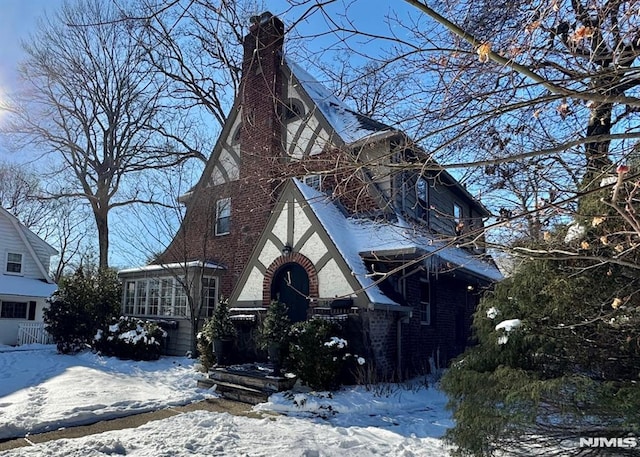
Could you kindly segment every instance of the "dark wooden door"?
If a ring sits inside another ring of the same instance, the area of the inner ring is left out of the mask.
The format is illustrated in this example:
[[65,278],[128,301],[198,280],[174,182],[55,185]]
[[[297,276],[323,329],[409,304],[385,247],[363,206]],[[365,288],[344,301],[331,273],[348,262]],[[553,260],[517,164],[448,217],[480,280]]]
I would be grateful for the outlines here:
[[289,317],[292,322],[306,321],[309,302],[307,298],[309,293],[309,279],[307,273],[302,266],[296,263],[289,263],[284,265],[278,270],[274,276],[271,287],[271,298],[284,303],[289,307]]

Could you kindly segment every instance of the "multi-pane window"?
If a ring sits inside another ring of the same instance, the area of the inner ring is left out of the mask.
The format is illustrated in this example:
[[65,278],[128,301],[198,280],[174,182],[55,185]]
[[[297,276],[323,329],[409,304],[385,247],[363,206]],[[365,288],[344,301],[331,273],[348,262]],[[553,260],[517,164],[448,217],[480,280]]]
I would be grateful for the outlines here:
[[22,273],[22,254],[9,252],[7,255],[6,270],[7,273],[13,273],[18,274]]
[[310,175],[304,176],[303,180],[306,185],[315,189],[316,190],[320,191],[321,189],[322,182],[321,175]]
[[231,198],[226,198],[216,201],[215,235],[222,235],[230,233],[231,205]]
[[125,314],[132,315],[165,316],[169,317],[174,316],[179,317],[188,316],[188,299],[183,279],[169,278],[143,278],[145,279],[131,280],[125,283],[124,303],[123,310]]
[[27,302],[20,302],[2,301],[0,304],[0,318],[17,319],[27,319]]
[[430,284],[427,278],[421,278],[420,283],[420,311],[421,323],[427,325],[431,325],[431,303]]
[[185,288],[183,284],[183,279],[174,283],[176,284],[174,298],[174,303],[173,316],[187,316],[187,294]]
[[147,314],[152,315],[158,315],[158,311],[160,299],[160,281],[157,279],[152,279],[148,281],[147,307]]
[[207,318],[213,316],[215,310],[217,285],[216,278],[212,277],[202,277],[202,297],[203,301],[202,304],[204,313]]
[[134,314],[141,315],[146,314],[147,287],[148,281],[138,281],[136,284],[136,292],[135,309]]
[[124,308],[124,314],[134,314],[135,296],[135,285],[136,285],[135,281],[127,281],[125,285]]
[[161,286],[160,291],[160,302],[159,315],[168,316],[172,315],[173,289],[173,282],[174,282],[172,278],[162,278],[160,281]]

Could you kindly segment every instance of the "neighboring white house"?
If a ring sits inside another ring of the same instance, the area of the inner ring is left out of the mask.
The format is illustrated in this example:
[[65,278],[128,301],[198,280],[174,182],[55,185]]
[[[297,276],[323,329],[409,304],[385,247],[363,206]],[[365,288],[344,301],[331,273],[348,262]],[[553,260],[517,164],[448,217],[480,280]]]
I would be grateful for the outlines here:
[[[43,310],[46,305],[46,299],[51,296],[58,286],[50,279],[49,271],[50,257],[58,253],[55,249],[23,225],[11,214],[0,206],[0,345],[15,345],[21,342],[34,342],[42,335],[44,327],[43,318]],[[22,338],[28,333],[33,337],[26,340]],[[22,334],[19,339],[19,329]]]

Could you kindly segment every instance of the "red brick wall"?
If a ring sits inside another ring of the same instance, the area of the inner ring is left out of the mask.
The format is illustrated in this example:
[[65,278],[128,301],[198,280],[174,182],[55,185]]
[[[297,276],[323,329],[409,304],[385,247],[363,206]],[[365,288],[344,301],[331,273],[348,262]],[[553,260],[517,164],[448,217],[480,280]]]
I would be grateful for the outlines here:
[[265,273],[263,283],[263,305],[265,306],[269,305],[271,298],[271,285],[273,277],[280,267],[289,263],[296,263],[306,270],[309,280],[309,296],[311,299],[310,306],[314,305],[313,298],[317,299],[319,295],[318,290],[318,278],[316,269],[311,260],[299,253],[295,252],[290,254],[280,256],[270,265]]
[[[180,231],[160,260],[161,262],[201,259],[213,260],[224,264],[228,270],[221,279],[221,294],[229,296],[243,269],[270,215],[276,199],[278,166],[284,153],[281,147],[281,129],[276,109],[277,101],[282,99],[282,50],[284,35],[284,25],[279,19],[273,17],[261,23],[253,24],[244,42],[243,80],[239,95],[242,107],[241,156],[239,180],[216,186],[197,189],[193,200],[188,205],[187,212]],[[220,236],[214,235],[215,208],[216,200],[231,196],[231,228],[229,234]]]

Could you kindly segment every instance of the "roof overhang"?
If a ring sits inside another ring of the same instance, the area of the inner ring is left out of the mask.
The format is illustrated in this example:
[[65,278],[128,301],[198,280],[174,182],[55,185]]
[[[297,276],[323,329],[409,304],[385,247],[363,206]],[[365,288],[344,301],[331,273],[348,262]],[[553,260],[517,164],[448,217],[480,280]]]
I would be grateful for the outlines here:
[[164,271],[174,272],[178,270],[189,270],[203,268],[201,269],[216,270],[226,270],[226,266],[223,265],[216,262],[204,261],[191,261],[189,262],[179,262],[164,264],[154,264],[120,270],[117,275],[127,275],[141,273],[150,273]]
[[20,276],[8,275],[0,275],[0,295],[27,297],[48,298],[58,289],[58,286],[54,283],[34,278],[29,278]]

